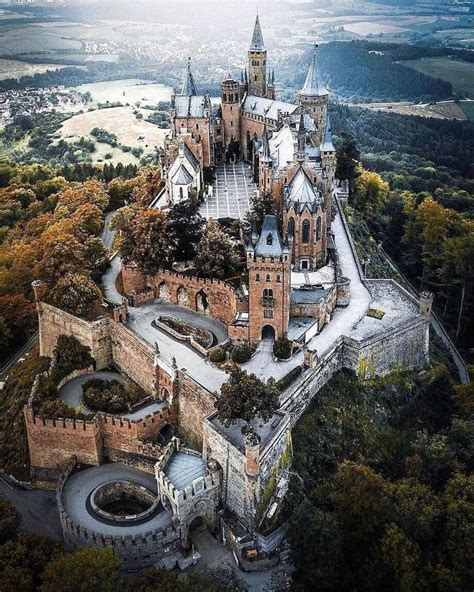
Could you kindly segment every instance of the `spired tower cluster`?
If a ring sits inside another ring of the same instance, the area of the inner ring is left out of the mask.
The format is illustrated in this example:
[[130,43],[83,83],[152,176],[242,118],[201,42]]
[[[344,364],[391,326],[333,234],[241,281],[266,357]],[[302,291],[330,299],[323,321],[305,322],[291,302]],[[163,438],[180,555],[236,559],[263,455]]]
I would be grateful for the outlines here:
[[[317,45],[313,50],[310,63],[296,103],[276,100],[275,73],[270,67],[259,18],[257,14],[248,54],[248,64],[237,79],[230,75],[221,83],[221,105],[212,105],[210,97],[200,93],[193,76],[189,59],[182,93],[172,98],[173,127],[172,136],[167,141],[164,165],[170,203],[187,198],[191,189],[203,188],[203,178],[199,179],[193,171],[193,158],[199,164],[201,176],[205,177],[205,171],[224,161],[233,162],[242,159],[250,164],[253,177],[260,193],[270,195],[274,202],[274,220],[265,219],[264,229],[258,229],[249,244],[248,259],[251,283],[249,289],[258,282],[257,295],[251,295],[249,315],[253,342],[266,326],[272,327],[278,336],[286,334],[288,326],[291,270],[311,272],[325,265],[333,243],[331,232],[332,199],[335,170],[335,152],[328,113],[329,92],[322,79],[317,60]],[[266,283],[269,275],[267,292],[260,294],[260,286]],[[187,187],[174,187],[178,183],[188,183]],[[271,235],[272,245],[265,243]]]

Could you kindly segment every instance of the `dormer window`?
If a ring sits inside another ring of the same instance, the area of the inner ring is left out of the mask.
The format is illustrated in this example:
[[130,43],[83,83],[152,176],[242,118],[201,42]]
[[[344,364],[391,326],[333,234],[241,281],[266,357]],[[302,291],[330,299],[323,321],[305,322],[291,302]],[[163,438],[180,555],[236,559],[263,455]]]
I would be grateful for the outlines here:
[[267,237],[267,245],[272,245],[273,243],[273,237],[271,233],[269,233]]

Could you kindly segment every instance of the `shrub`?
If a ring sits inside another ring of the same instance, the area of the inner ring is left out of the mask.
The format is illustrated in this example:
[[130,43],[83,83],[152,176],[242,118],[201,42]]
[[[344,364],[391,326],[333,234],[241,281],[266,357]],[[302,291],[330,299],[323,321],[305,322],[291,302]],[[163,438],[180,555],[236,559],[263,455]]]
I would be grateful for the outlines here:
[[84,383],[82,387],[85,404],[91,409],[95,411],[101,411],[109,413],[122,413],[127,411],[134,405],[144,398],[144,393],[136,384],[123,384],[116,380],[105,380],[94,378]]
[[225,361],[226,359],[226,355],[224,350],[220,347],[216,347],[209,351],[209,358],[211,362],[216,363],[221,363]]
[[252,356],[253,350],[249,344],[245,342],[243,342],[236,345],[232,351],[231,356],[232,361],[241,364],[247,362],[250,358]]
[[82,413],[78,412],[72,407],[68,405],[63,401],[59,399],[49,400],[42,403],[38,410],[37,414],[41,417],[46,419],[49,418],[59,418],[84,419],[85,417]]
[[284,337],[281,337],[275,340],[273,348],[273,352],[276,358],[283,360],[290,359],[292,352],[292,341],[291,341]]
[[297,377],[301,374],[303,370],[302,366],[298,366],[294,368],[279,380],[277,381],[275,385],[278,390],[282,392],[295,381]]

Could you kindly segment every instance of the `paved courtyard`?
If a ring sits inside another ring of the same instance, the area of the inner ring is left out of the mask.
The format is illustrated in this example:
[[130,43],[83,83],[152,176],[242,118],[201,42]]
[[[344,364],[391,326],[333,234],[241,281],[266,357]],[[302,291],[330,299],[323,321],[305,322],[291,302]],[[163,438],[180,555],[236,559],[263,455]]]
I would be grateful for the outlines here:
[[225,218],[243,219],[250,206],[250,199],[254,196],[256,189],[256,185],[251,178],[251,168],[249,164],[241,162],[228,164],[221,164],[216,167],[212,195],[206,198],[200,209],[201,215],[207,219],[214,218],[214,219]]

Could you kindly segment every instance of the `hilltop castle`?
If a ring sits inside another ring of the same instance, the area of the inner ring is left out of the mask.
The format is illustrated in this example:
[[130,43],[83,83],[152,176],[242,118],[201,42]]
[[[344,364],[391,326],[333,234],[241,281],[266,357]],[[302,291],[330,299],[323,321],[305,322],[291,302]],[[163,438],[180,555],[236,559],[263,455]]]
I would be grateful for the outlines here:
[[[424,293],[419,300],[392,280],[366,278],[357,255],[334,182],[335,156],[328,115],[328,92],[320,78],[315,52],[297,105],[275,100],[275,74],[269,68],[258,16],[248,54],[249,65],[239,82],[230,78],[223,82],[220,107],[214,107],[209,96],[199,95],[189,62],[182,93],[173,98],[173,130],[166,143],[162,165],[167,185],[151,205],[160,208],[205,193],[205,171],[216,167],[216,175],[222,174],[227,211],[239,218],[240,191],[260,191],[273,196],[274,209],[245,242],[248,282],[237,287],[226,282],[165,270],[147,276],[134,264],[124,265],[116,255],[102,280],[105,295],[103,314],[93,320],[80,319],[43,301],[42,283],[33,283],[39,319],[40,355],[52,357],[60,335],[72,335],[90,349],[94,367],[74,371],[58,384],[58,397],[85,410],[88,420],[40,417],[35,410],[39,377],[24,411],[33,477],[40,480],[58,478],[57,502],[65,540],[69,546],[111,546],[132,571],[153,564],[185,567],[194,556],[186,555],[196,528],[206,527],[233,550],[242,568],[252,570],[274,565],[285,533],[284,511],[291,461],[291,430],[318,391],[341,369],[351,370],[364,380],[402,368],[421,368],[427,363],[432,295]],[[226,366],[211,362],[214,343],[225,353],[245,340],[256,350],[243,369],[265,381],[271,377],[280,382],[280,405],[268,422],[257,421],[251,436],[242,434],[243,421],[225,427],[215,412],[215,401],[228,377]],[[123,380],[137,383],[149,396],[141,405],[120,416],[92,412],[85,406],[80,385],[89,376],[104,378],[100,371],[113,368]],[[124,517],[110,512],[110,503],[125,498],[134,500],[144,510]],[[280,336],[292,343],[290,360],[274,360],[272,345]],[[241,173],[235,196],[228,193],[226,171],[234,177]],[[213,185],[217,194],[220,181],[218,175]],[[230,209],[229,199],[237,201],[235,210]]]

